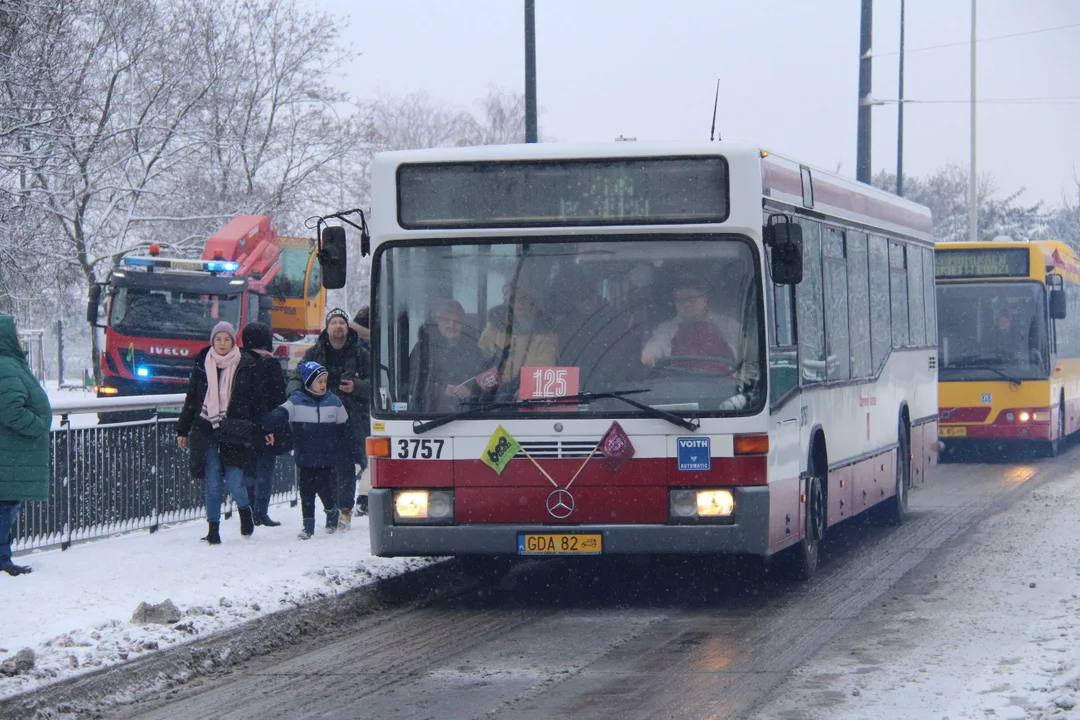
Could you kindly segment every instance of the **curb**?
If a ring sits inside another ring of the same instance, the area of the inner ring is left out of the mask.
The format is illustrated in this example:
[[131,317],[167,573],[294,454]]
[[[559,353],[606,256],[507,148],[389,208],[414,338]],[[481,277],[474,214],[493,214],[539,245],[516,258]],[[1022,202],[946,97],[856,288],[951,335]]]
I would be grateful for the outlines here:
[[0,718],[39,719],[82,718],[112,711],[203,677],[219,674],[252,658],[290,647],[368,615],[427,600],[442,593],[441,588],[455,585],[453,563],[437,562],[432,565],[380,580],[304,606],[278,611],[195,641],[179,645],[132,661],[115,665],[0,700]]

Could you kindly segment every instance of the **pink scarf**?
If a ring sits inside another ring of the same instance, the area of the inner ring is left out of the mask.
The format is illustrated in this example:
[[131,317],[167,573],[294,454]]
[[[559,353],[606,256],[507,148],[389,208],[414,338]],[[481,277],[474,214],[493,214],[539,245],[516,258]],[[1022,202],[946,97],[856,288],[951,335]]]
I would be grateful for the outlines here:
[[211,347],[206,356],[204,365],[207,377],[207,389],[201,415],[216,429],[225,415],[230,402],[234,377],[241,358],[239,347],[234,346],[230,352],[224,355],[220,355]]

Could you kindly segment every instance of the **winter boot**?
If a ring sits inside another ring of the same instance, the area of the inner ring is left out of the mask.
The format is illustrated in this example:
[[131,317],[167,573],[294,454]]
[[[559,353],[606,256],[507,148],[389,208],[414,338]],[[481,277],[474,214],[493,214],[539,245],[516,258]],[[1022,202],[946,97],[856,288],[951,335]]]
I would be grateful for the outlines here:
[[254,522],[256,526],[277,527],[281,525],[281,522],[272,520],[266,513],[261,513],[255,517]]
[[326,534],[333,534],[338,530],[339,514],[339,510],[335,509],[326,513]]
[[208,522],[209,528],[208,535],[201,539],[211,545],[221,544],[221,539],[219,533],[219,522]]
[[307,540],[312,538],[314,534],[315,524],[314,518],[303,518],[303,530],[299,533],[298,538],[300,540]]
[[356,517],[362,517],[368,515],[368,496],[365,494],[357,496],[357,501],[355,511]]
[[351,526],[352,510],[347,508],[343,508],[339,510],[338,529],[341,532],[345,532],[350,530]]
[[8,561],[0,566],[0,570],[12,576],[16,576],[24,574],[28,574],[32,572],[32,568],[28,566],[20,566]]
[[250,507],[237,510],[240,518],[241,536],[248,537],[252,535],[254,530],[252,511]]

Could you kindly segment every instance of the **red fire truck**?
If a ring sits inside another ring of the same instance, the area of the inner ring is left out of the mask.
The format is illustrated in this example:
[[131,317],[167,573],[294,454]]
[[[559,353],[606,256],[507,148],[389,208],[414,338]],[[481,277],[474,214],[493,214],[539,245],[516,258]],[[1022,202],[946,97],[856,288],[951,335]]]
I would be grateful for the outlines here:
[[[210,330],[218,321],[228,321],[239,330],[248,322],[263,321],[286,341],[277,346],[278,356],[291,359],[302,353],[309,335],[319,332],[325,295],[313,240],[306,249],[299,247],[297,238],[279,238],[270,217],[239,215],[208,239],[201,259],[165,258],[153,244],[149,256],[127,257],[111,273],[106,283],[105,347],[101,359],[102,382],[97,388],[98,397],[175,393],[183,391],[191,372],[192,358],[208,343]],[[91,296],[89,319],[96,325],[102,285]],[[290,256],[307,249],[307,257],[282,262],[283,246]]]

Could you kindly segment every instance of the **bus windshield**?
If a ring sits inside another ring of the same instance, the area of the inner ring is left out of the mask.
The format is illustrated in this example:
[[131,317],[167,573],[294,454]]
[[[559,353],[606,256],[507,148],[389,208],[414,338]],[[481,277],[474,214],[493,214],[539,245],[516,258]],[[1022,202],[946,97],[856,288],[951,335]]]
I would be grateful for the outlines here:
[[[535,412],[535,407],[513,407],[512,400],[635,390],[634,401],[670,412],[694,415],[757,412],[765,400],[759,364],[763,341],[758,260],[747,238],[715,235],[603,236],[564,242],[514,241],[479,244],[460,242],[420,246],[383,246],[374,259],[375,309],[373,341],[378,359],[376,409],[409,416],[443,415],[491,403],[500,403],[496,415]],[[641,412],[613,397],[543,408],[554,412],[632,414]]]
[[1047,309],[1044,286],[1040,283],[1030,282],[988,282],[941,284],[937,286],[940,333],[939,362],[939,381],[970,380],[1010,380],[1044,379],[1049,376],[1049,336],[1047,330]]
[[240,328],[241,304],[241,295],[209,295],[173,290],[153,290],[119,287],[111,302],[110,325],[115,331],[128,336],[161,337],[208,340],[215,323],[226,321]]

